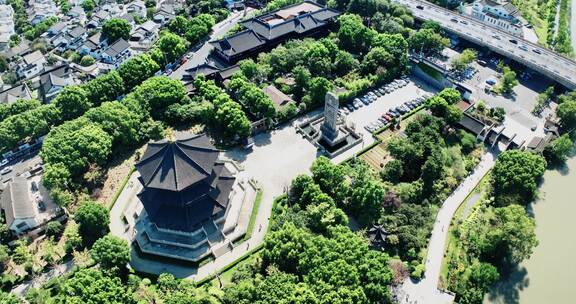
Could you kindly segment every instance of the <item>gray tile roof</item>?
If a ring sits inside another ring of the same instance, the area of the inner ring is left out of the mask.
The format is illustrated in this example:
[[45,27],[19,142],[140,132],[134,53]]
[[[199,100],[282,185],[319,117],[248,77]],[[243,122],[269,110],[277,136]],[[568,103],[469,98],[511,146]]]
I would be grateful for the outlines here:
[[23,84],[20,85],[12,87],[0,92],[0,104],[10,104],[15,102],[19,99],[30,99],[32,98],[30,94],[30,92],[27,86]]
[[180,191],[209,177],[215,162],[217,161],[220,151],[215,148],[210,142],[207,136],[203,135],[198,135],[190,138],[171,142],[165,140],[157,142],[150,143],[143,157],[136,167],[139,172],[146,187],[175,191]]
[[172,142],[164,141],[150,143],[140,162],[136,166],[144,187],[143,191],[138,194],[150,219],[159,227],[173,230],[188,231],[194,230],[198,224],[214,215],[219,214],[227,208],[229,198],[235,179],[222,162],[218,160],[220,151],[213,147],[206,135],[196,135],[189,138]]
[[29,194],[29,185],[26,179],[21,177],[16,177],[5,189],[2,194],[2,207],[4,210],[6,218],[6,224],[10,227],[15,219],[22,219],[34,217],[36,214],[36,207]]
[[122,38],[120,38],[114,43],[105,50],[104,53],[105,54],[109,55],[110,57],[114,57],[128,49],[129,49],[130,45],[127,41]]
[[23,59],[26,64],[30,64],[35,63],[35,62],[44,58],[44,55],[38,50],[24,56],[23,55]]

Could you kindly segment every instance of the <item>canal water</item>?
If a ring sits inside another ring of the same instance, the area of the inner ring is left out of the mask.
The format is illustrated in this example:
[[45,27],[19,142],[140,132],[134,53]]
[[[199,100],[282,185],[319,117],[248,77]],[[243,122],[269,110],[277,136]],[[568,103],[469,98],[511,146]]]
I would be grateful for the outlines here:
[[484,304],[505,303],[533,304],[556,303],[576,303],[576,162],[576,157],[572,157],[564,168],[557,170],[547,170],[540,191],[540,198],[532,207],[536,222],[536,232],[539,244],[534,250],[531,258],[525,261],[505,280],[497,285],[485,298]]

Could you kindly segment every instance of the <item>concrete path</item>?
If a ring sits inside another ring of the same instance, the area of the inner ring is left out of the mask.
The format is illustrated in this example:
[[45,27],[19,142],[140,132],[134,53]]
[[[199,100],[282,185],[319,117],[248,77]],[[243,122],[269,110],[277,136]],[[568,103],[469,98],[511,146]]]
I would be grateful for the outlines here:
[[19,297],[24,297],[27,291],[31,288],[36,288],[41,286],[45,283],[51,279],[59,276],[73,269],[74,265],[73,260],[54,266],[50,271],[43,273],[39,276],[31,280],[22,283],[14,287],[10,292],[10,293],[15,295]]
[[453,296],[439,290],[438,286],[442,262],[444,256],[446,241],[450,224],[453,216],[457,209],[467,196],[494,165],[497,155],[489,152],[483,155],[481,160],[476,168],[445,201],[439,211],[433,228],[428,247],[425,276],[420,282],[414,283],[410,278],[406,279],[399,292],[399,303],[430,304],[444,304],[453,302]]

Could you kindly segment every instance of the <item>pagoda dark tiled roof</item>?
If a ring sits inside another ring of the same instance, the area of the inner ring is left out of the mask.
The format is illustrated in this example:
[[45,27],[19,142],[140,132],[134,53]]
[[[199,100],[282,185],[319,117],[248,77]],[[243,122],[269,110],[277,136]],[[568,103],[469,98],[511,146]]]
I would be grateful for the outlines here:
[[168,229],[182,231],[192,231],[196,229],[198,224],[223,211],[228,207],[229,195],[232,189],[235,179],[227,169],[222,165],[222,169],[218,171],[219,176],[213,180],[211,184],[203,183],[199,183],[184,190],[179,192],[156,189],[149,189],[140,193],[139,197],[143,204],[150,218],[158,227]]
[[143,157],[136,167],[140,173],[144,186],[148,188],[154,188],[175,191],[180,191],[210,176],[213,167],[218,158],[220,151],[213,146],[205,135],[199,135],[190,138],[173,142],[163,141],[150,143]]

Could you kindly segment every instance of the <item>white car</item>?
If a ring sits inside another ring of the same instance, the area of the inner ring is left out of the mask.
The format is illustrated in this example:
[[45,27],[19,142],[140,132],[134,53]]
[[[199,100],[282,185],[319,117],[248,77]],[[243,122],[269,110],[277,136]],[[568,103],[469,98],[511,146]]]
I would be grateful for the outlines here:
[[9,160],[7,159],[3,159],[0,163],[0,167],[1,167],[9,163]]
[[7,166],[9,167],[6,167],[0,171],[0,175],[4,175],[10,173],[13,169],[13,167],[11,166]]

